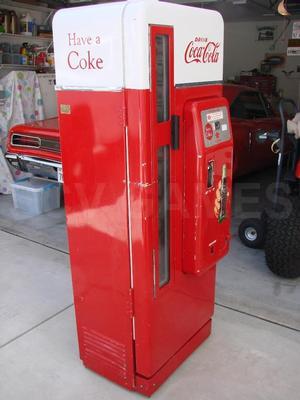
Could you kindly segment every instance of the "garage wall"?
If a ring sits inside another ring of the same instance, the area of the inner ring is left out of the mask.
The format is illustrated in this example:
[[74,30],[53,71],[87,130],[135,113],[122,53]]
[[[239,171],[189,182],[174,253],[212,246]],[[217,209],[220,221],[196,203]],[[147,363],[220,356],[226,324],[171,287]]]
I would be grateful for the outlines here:
[[[225,48],[224,71],[224,80],[234,76],[238,76],[241,70],[248,70],[260,67],[260,63],[264,58],[266,53],[282,53],[286,54],[288,38],[292,37],[292,21],[281,39],[276,44],[275,49],[271,49],[274,41],[257,41],[258,36],[257,27],[270,26],[275,26],[275,41],[286,26],[286,21],[283,19],[272,23],[265,21],[241,22],[233,22],[225,24]],[[286,61],[284,65],[272,69],[272,73],[277,77],[277,90],[282,89],[284,97],[292,97],[295,101],[299,102],[300,98],[299,91],[300,73],[295,72],[288,79],[281,70],[291,71],[290,70],[297,71],[297,66],[300,65],[300,56],[294,56],[292,57],[286,57]]]

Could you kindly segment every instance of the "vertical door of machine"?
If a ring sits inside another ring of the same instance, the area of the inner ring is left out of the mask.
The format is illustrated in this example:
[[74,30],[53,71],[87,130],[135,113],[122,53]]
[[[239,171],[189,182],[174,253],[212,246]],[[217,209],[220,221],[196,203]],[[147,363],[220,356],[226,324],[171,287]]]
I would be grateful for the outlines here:
[[171,138],[172,131],[171,121],[173,117],[174,107],[174,55],[173,28],[169,27],[157,27],[151,26],[151,85],[150,116],[151,134],[153,139],[152,146],[152,153],[153,163],[152,172],[153,180],[158,182],[154,192],[154,198],[153,209],[155,217],[154,222],[153,231],[159,234],[155,236],[155,263],[158,267],[155,283],[155,295],[159,293],[160,289],[169,283],[170,279],[170,266],[174,264],[173,259],[172,245],[174,240],[171,236],[174,229],[174,213],[170,206],[174,202],[172,197],[174,193],[171,187],[175,185],[177,179],[175,169],[174,150],[171,145],[172,137]]
[[[152,244],[152,271],[146,269],[143,274],[137,270],[135,274],[136,283],[134,287],[135,307],[135,339],[136,373],[143,379],[149,379],[163,374],[162,370],[174,368],[192,351],[192,345],[186,350],[186,344],[192,340],[193,346],[197,345],[208,335],[210,326],[209,321],[213,311],[215,269],[211,268],[201,279],[197,277],[183,273],[182,264],[182,215],[183,193],[183,140],[178,143],[176,135],[179,127],[178,117],[174,113],[175,106],[174,91],[174,55],[173,28],[166,26],[150,26],[151,85],[150,90],[150,127],[151,143],[151,197],[153,217],[148,237]],[[145,293],[145,285],[140,285],[139,280],[147,280],[147,297]],[[196,335],[205,326],[201,332],[202,340]]]

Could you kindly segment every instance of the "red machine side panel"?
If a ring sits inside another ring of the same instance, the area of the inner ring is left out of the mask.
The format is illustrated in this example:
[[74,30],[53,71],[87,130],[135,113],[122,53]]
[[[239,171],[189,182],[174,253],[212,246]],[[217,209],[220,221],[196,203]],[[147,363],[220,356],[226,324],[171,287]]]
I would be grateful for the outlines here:
[[117,92],[58,91],[64,179],[64,187],[74,295],[80,352],[80,356],[87,367],[130,389],[134,387],[134,372],[132,326],[132,303],[131,299],[126,192],[126,175],[124,109],[124,92]]

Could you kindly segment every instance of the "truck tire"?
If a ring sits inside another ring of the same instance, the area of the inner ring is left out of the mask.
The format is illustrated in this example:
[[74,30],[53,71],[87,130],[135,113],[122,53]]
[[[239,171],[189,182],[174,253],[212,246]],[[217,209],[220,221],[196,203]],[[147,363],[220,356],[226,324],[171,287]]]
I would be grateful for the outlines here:
[[271,216],[267,216],[265,249],[266,263],[270,270],[275,274],[281,277],[288,278],[296,278],[300,276],[300,201],[299,197],[290,197],[292,208],[288,213],[284,210],[280,212],[273,212]]
[[260,219],[250,218],[245,220],[240,224],[239,229],[239,235],[240,239],[244,245],[250,248],[263,248],[265,240],[265,226],[264,222]]

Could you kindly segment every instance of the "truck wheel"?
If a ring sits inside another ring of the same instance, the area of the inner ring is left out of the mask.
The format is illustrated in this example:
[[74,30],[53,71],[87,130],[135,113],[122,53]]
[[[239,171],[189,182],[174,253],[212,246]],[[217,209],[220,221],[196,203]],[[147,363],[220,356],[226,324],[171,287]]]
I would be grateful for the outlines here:
[[285,215],[283,210],[281,213],[273,213],[271,217],[269,215],[267,223],[265,248],[266,262],[270,270],[277,275],[286,278],[296,278],[300,276],[300,201],[299,197],[290,197],[292,208],[289,215]]
[[250,248],[261,248],[264,246],[265,238],[265,226],[262,220],[253,218],[247,219],[242,222],[239,227],[239,237],[243,244]]

